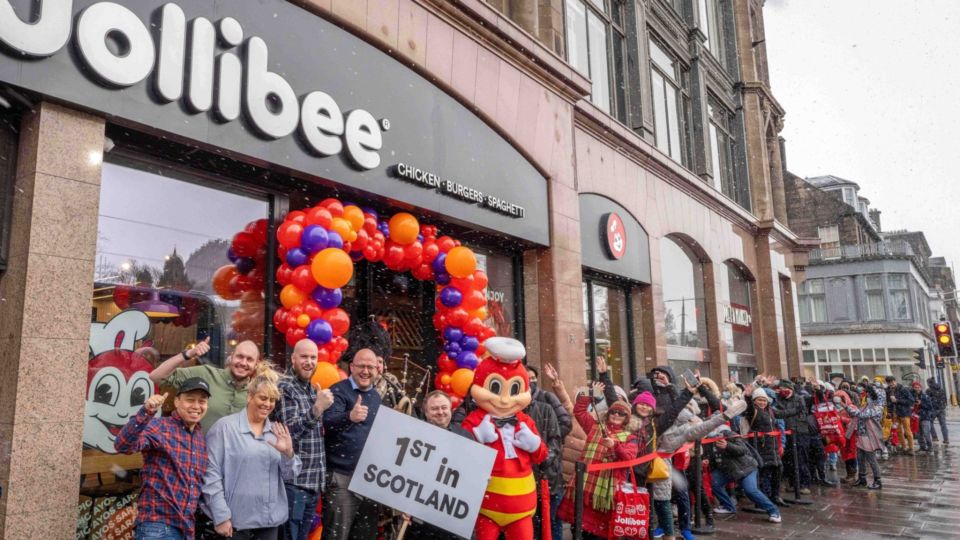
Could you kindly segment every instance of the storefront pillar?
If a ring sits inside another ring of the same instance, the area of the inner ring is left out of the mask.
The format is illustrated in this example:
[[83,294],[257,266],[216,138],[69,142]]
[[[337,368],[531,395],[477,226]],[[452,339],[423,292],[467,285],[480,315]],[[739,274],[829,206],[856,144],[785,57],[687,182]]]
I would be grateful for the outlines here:
[[0,280],[0,415],[0,538],[19,539],[27,538],[70,539],[76,537],[77,483],[81,470],[81,445],[90,323],[90,297],[96,244],[104,125],[103,119],[44,101],[24,117],[21,126],[12,222],[9,267]]
[[755,238],[755,246],[757,266],[756,277],[758,302],[756,311],[757,315],[753,319],[757,326],[754,331],[759,334],[757,340],[759,344],[757,364],[760,373],[771,374],[785,376],[785,353],[782,337],[782,326],[777,310],[777,301],[780,294],[780,286],[779,275],[774,272],[771,257],[769,235],[761,231]]

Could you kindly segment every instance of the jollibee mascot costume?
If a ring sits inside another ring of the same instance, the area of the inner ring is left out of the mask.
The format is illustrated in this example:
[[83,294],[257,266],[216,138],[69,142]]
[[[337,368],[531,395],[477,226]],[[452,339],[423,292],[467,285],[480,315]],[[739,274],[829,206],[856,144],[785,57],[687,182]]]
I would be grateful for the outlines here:
[[537,507],[536,483],[532,471],[532,465],[541,463],[547,457],[548,451],[531,418],[521,411],[531,402],[528,375],[521,361],[526,355],[524,344],[512,338],[492,337],[482,343],[488,354],[477,367],[470,395],[479,407],[465,418],[462,426],[473,434],[478,442],[496,450],[497,454],[475,528],[477,540],[496,540],[502,531],[507,540],[527,540],[533,538],[533,516]]

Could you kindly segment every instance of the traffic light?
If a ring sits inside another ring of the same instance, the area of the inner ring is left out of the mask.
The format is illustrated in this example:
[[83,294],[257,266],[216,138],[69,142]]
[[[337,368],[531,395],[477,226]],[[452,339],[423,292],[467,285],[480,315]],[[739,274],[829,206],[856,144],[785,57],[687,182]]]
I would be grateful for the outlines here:
[[939,356],[944,357],[956,357],[957,355],[952,329],[950,323],[946,321],[935,322],[934,329],[935,339],[937,344]]
[[913,350],[912,357],[914,361],[914,365],[918,366],[922,370],[926,370],[925,352],[924,348],[918,348]]

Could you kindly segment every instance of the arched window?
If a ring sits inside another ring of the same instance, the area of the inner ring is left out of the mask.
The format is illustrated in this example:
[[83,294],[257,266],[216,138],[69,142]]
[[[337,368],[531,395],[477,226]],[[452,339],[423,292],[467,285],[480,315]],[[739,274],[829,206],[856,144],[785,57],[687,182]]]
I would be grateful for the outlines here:
[[709,361],[708,354],[707,328],[704,289],[704,266],[700,258],[687,243],[667,237],[662,239],[660,243],[662,274],[662,285],[664,312],[664,323],[670,364],[680,368],[702,368],[699,363]]
[[755,284],[751,277],[737,261],[727,261],[721,268],[726,277],[721,279],[721,287],[726,292],[717,300],[721,303],[722,320],[720,326],[720,332],[727,348],[727,361],[731,380],[750,381],[756,376],[758,367],[755,356],[752,314],[752,292]]

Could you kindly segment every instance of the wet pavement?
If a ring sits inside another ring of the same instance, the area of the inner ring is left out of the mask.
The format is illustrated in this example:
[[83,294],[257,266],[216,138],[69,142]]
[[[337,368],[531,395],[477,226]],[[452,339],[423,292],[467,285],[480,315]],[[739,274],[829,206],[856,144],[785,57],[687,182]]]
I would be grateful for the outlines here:
[[891,455],[888,461],[881,462],[883,489],[879,491],[848,487],[832,488],[813,488],[812,494],[804,497],[814,502],[807,506],[792,506],[781,509],[783,521],[780,525],[766,522],[766,515],[741,512],[734,516],[717,516],[716,534],[697,536],[708,539],[778,539],[787,538],[854,539],[893,538],[960,539],[960,421],[960,408],[950,407],[947,430],[956,435],[949,448],[934,442],[934,452],[930,454],[918,453],[915,457]]

